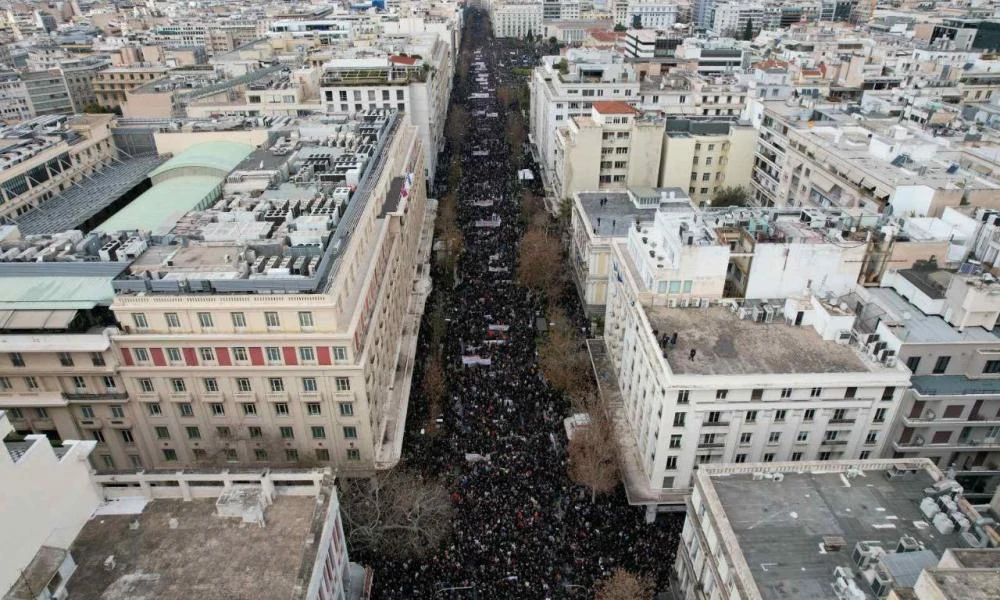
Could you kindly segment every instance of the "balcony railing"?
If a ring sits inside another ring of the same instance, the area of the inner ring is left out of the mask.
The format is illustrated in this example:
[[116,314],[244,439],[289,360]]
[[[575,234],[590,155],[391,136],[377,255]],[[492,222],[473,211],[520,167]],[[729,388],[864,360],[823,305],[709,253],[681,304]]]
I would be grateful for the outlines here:
[[837,425],[844,424],[852,424],[856,422],[856,419],[852,418],[843,418],[839,419],[830,419],[827,423]]
[[63,394],[67,400],[77,401],[120,400],[127,400],[129,395],[125,392],[66,392]]
[[821,445],[845,445],[848,443],[847,440],[840,440],[838,439],[828,440],[825,439],[821,441]]

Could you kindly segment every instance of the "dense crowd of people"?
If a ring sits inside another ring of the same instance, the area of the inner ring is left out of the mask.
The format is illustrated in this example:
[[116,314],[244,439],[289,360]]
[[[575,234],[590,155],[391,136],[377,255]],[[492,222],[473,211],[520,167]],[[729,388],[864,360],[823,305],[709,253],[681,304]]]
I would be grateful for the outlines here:
[[[412,424],[404,450],[404,465],[441,480],[449,487],[455,515],[452,533],[437,552],[414,560],[384,555],[358,557],[375,567],[375,598],[529,599],[592,598],[594,583],[618,567],[656,577],[657,590],[665,590],[683,520],[678,516],[662,516],[653,524],[644,523],[642,507],[629,507],[621,488],[592,504],[589,492],[567,479],[563,419],[568,416],[569,402],[547,387],[539,371],[535,346],[536,319],[544,313],[536,298],[515,282],[518,243],[521,235],[519,165],[511,163],[505,133],[505,109],[495,96],[498,79],[510,81],[512,46],[491,39],[483,14],[472,13],[466,32],[472,43],[471,89],[456,101],[464,104],[470,118],[464,147],[450,150],[460,154],[463,176],[458,195],[458,219],[465,243],[454,289],[435,291],[447,295],[448,333],[444,355],[448,394],[437,436],[421,435],[422,422]],[[411,401],[411,420],[421,416],[419,391]],[[566,309],[581,315],[578,305]],[[451,161],[446,152],[440,164]]]

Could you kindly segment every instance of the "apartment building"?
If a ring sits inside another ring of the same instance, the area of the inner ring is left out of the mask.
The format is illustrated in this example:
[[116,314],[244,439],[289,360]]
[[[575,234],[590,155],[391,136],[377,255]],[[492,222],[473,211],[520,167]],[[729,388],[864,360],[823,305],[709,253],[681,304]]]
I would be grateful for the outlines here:
[[403,112],[411,124],[418,127],[424,148],[425,179],[433,181],[436,173],[438,152],[442,149],[445,124],[453,79],[454,49],[448,36],[442,33],[404,34],[406,53],[359,51],[355,57],[336,58],[323,64],[319,85],[322,103],[327,114],[348,115],[366,110],[392,108]]
[[[627,470],[626,488],[647,489],[654,503],[676,503],[693,484],[692,474],[706,464],[863,459],[882,454],[901,396],[909,385],[909,371],[901,364],[873,360],[849,336],[856,317],[853,311],[810,292],[774,301],[782,295],[773,293],[768,300],[718,303],[708,298],[670,302],[666,295],[650,291],[642,281],[634,259],[622,243],[612,247],[604,343],[621,399],[609,406],[619,423],[620,447],[626,448],[624,461],[635,466]],[[706,283],[695,274],[690,282],[678,281],[678,287],[697,297]]]
[[[639,24],[642,28],[653,29],[666,29],[672,27],[677,20],[678,12],[678,4],[659,0],[630,0],[626,2],[620,2],[617,6],[623,6],[624,10],[616,12],[616,23],[629,27]],[[619,19],[623,14],[623,18]]]
[[164,65],[142,64],[119,67],[111,67],[99,72],[92,83],[97,103],[106,108],[120,108],[125,101],[128,92],[166,75],[170,69]]
[[110,125],[113,118],[109,115],[68,115],[40,117],[0,130],[0,217],[10,219],[36,208],[39,203],[56,195],[111,163],[118,153],[111,136]]
[[525,38],[529,33],[534,36],[538,36],[542,30],[542,26],[544,7],[541,1],[504,1],[498,0],[490,3],[490,19],[492,24],[494,37],[501,38]]
[[574,116],[589,116],[592,112],[594,102],[619,100],[631,103],[638,96],[639,82],[631,66],[616,52],[584,49],[570,49],[566,55],[564,64],[556,57],[543,57],[542,65],[535,68],[529,85],[531,104],[529,119],[530,140],[537,150],[545,181],[555,180],[556,158],[556,131]]
[[664,129],[663,120],[654,116],[645,117],[624,101],[594,101],[590,116],[572,116],[566,126],[556,131],[555,166],[552,184],[557,198],[567,198],[583,190],[622,190],[628,187],[653,187],[657,185],[660,163],[660,147]]
[[[932,600],[991,597],[1000,592],[995,574],[1000,536],[994,523],[998,506],[974,507],[963,497],[962,488],[926,460],[882,460],[764,463],[737,465],[706,465],[697,471],[675,562],[676,581],[673,587],[682,598],[777,600],[793,590],[804,598],[878,598]],[[773,520],[774,514],[783,515],[779,523]]]
[[710,204],[714,195],[722,188],[741,186],[749,188],[753,164],[752,156],[757,143],[757,130],[745,122],[724,119],[696,120],[675,118],[666,120],[665,134],[662,141],[659,186],[686,188],[689,196],[697,205]]
[[[393,111],[375,111],[348,126],[305,123],[310,139],[283,134],[274,145],[252,151],[239,144],[192,148],[150,174],[155,187],[97,229],[106,244],[119,244],[130,266],[114,283],[117,295],[111,308],[124,330],[113,338],[120,362],[119,373],[131,400],[127,408],[128,426],[116,432],[132,445],[146,467],[228,463],[292,464],[309,461],[357,471],[395,464],[399,455],[416,329],[423,298],[412,291],[428,249],[416,246],[423,237],[425,193],[422,180],[423,156],[418,132]],[[177,196],[177,188],[197,184],[199,191],[187,193],[189,213],[162,210],[160,198]],[[188,246],[160,245],[156,240],[167,234],[186,237]],[[121,232],[150,231],[155,238],[121,236]]]
[[71,114],[76,112],[70,90],[63,74],[58,68],[41,71],[25,72],[21,74],[21,79],[26,89],[33,114],[39,115]]
[[640,86],[638,107],[645,111],[657,111],[667,116],[690,117],[731,117],[740,115],[745,108],[748,95],[748,86],[731,74],[721,75],[703,75],[693,71],[674,70],[662,75],[646,75]]
[[14,123],[25,120],[30,119],[32,115],[30,100],[26,86],[17,73],[13,72],[0,73],[0,121],[7,123]]
[[988,500],[1000,479],[1000,363],[991,360],[1000,350],[1000,340],[994,330],[1000,313],[999,286],[991,277],[923,265],[889,272],[882,278],[882,287],[860,289],[857,294],[864,307],[858,329],[868,336],[868,344],[880,352],[892,352],[913,374],[912,387],[903,398],[892,433],[892,456],[902,458],[927,458],[943,469],[953,471],[971,499]]

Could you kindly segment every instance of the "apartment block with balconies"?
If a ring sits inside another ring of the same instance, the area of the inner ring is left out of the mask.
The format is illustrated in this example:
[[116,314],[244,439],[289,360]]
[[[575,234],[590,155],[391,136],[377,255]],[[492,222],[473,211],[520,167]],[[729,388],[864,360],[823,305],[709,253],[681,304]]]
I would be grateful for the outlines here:
[[892,430],[892,443],[883,454],[902,458],[918,457],[931,459],[943,470],[953,470],[971,498],[986,499],[1000,481],[1000,342],[995,327],[1000,308],[1000,286],[988,277],[927,266],[888,272],[883,279],[883,287],[861,289],[858,293],[864,306],[859,324],[868,344],[895,355],[912,373],[912,387],[904,396]]

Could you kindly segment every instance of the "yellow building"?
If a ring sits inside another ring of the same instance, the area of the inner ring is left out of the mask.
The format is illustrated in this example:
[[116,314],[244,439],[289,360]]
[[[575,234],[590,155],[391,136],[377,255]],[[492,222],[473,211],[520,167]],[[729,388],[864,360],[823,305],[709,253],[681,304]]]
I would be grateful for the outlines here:
[[748,124],[728,120],[710,121],[694,121],[682,119],[674,119],[667,122],[662,148],[659,185],[663,187],[677,187],[687,190],[690,197],[695,204],[709,203],[716,192],[724,187],[744,186],[749,189],[753,164],[753,153],[757,139],[757,131]]

